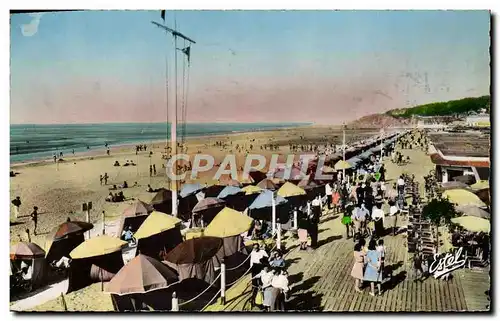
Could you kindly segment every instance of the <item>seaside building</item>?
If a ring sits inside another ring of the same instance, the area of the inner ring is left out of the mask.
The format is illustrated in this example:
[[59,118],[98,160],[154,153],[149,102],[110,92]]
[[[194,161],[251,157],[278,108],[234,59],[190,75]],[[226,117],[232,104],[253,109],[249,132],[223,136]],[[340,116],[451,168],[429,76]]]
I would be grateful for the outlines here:
[[431,143],[429,146],[429,153],[431,160],[436,166],[436,174],[439,181],[443,183],[453,181],[453,178],[464,175],[471,175],[475,177],[476,181],[483,180],[488,180],[490,175],[490,141],[489,136],[480,132],[454,133],[443,132],[439,133],[430,133],[429,136]]
[[480,114],[476,115],[472,115],[467,117],[466,119],[466,123],[468,126],[481,127],[490,127],[490,115],[488,114]]

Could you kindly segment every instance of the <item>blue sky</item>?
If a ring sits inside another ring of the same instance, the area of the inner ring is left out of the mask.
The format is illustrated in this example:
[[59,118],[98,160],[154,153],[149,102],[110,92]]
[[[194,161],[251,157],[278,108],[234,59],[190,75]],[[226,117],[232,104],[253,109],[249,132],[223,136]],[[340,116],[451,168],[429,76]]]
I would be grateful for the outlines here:
[[[167,11],[167,24],[174,27],[174,15],[179,30],[198,42],[192,49],[192,63],[190,74],[188,120],[193,121],[281,121],[306,121],[335,123],[375,112],[417,104],[487,94],[489,90],[489,11],[188,11]],[[173,46],[171,40],[151,24],[151,20],[160,21],[159,11],[87,11],[48,13],[39,18],[37,32],[31,36],[24,36],[20,27],[38,18],[25,14],[11,16],[11,122],[16,123],[49,123],[123,121],[152,121],[158,118],[164,119],[165,51]]]

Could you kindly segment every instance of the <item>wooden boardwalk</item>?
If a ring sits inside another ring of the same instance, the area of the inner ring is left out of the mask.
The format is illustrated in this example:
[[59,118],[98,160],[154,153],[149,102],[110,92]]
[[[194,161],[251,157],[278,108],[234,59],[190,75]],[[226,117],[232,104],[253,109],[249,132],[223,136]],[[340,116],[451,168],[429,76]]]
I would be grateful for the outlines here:
[[[485,271],[460,270],[453,272],[453,278],[448,281],[437,280],[431,277],[421,282],[414,282],[411,275],[411,264],[408,259],[405,234],[383,237],[387,249],[386,258],[386,271],[391,270],[393,277],[383,285],[383,295],[374,297],[369,295],[369,285],[365,286],[362,293],[357,293],[354,289],[354,281],[350,274],[353,264],[353,240],[345,238],[345,231],[340,221],[340,215],[329,214],[322,218],[319,228],[320,233],[319,237],[320,247],[312,252],[299,251],[296,243],[288,242],[289,252],[286,257],[290,283],[292,287],[287,303],[287,310],[330,311],[334,312],[349,311],[380,312],[393,312],[404,311],[408,312],[485,311],[488,301],[484,292],[490,288],[489,273]],[[250,278],[248,275],[226,292],[226,305],[214,304],[208,307],[205,311],[250,311],[250,301],[251,291]],[[388,170],[392,177],[400,174]],[[412,159],[419,157],[423,155],[412,155]],[[423,153],[415,150],[414,153]]]

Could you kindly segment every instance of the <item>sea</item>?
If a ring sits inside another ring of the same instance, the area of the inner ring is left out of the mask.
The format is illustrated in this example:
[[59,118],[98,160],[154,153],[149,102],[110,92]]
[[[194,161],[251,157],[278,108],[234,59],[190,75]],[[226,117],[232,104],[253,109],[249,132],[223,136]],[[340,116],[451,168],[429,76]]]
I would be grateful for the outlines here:
[[[28,162],[51,158],[55,154],[72,155],[73,150],[78,153],[99,149],[104,149],[106,144],[111,147],[121,145],[144,143],[165,140],[168,132],[170,138],[170,124],[162,123],[109,123],[105,124],[66,124],[50,125],[16,124],[10,126],[10,163]],[[242,132],[263,131],[284,128],[289,128],[309,125],[311,123],[187,123],[183,129],[180,124],[177,129],[178,141],[181,136],[188,137],[219,135]]]

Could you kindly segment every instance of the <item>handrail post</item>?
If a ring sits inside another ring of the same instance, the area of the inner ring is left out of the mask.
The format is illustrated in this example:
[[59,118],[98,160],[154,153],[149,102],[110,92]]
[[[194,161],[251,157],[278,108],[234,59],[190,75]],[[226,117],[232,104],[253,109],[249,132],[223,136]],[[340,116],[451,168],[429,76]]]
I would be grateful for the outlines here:
[[224,305],[225,305],[226,301],[225,295],[226,285],[226,267],[224,261],[222,258],[220,271],[221,279],[221,304]]
[[171,311],[177,312],[178,310],[179,312],[179,308],[178,299],[176,293],[177,292],[173,292],[172,297],[172,304]]
[[281,250],[281,223],[278,223],[277,226],[277,235],[276,246],[278,250]]

